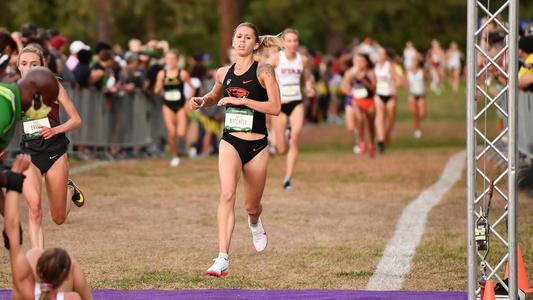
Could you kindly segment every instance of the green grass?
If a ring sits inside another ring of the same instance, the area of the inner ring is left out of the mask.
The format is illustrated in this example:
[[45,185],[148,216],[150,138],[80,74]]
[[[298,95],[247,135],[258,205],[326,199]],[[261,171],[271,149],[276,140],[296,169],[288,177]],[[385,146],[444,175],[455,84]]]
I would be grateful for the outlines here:
[[[449,84],[445,84],[440,94],[437,94],[429,90],[427,91],[426,95],[427,121],[451,121],[465,123],[466,121],[466,86],[464,80],[460,85],[457,94],[453,93]],[[407,103],[407,89],[400,89],[398,92],[398,96],[399,102],[397,114],[397,120],[401,122],[410,120],[411,116]],[[488,110],[488,120],[492,121],[496,120],[496,110],[492,108]]]
[[[428,89],[426,93],[427,121],[440,121],[444,120],[465,122],[466,118],[466,89],[464,83],[462,83],[459,88],[457,95],[454,95],[450,87],[447,85],[443,88],[441,94],[436,94]],[[397,120],[400,122],[405,121],[409,121],[411,117],[411,114],[409,110],[407,98],[408,93],[406,89],[399,89],[398,92],[399,106],[398,104]]]
[[133,176],[142,177],[149,177],[150,175],[148,171],[147,173],[147,170],[140,168],[135,168],[130,170],[129,169],[129,174]]
[[[457,94],[453,93],[449,84],[445,84],[445,86],[440,94],[429,91],[426,94],[427,121],[450,121],[464,123],[466,122],[466,87],[465,82],[461,82]],[[407,103],[407,91],[404,89],[399,89],[398,94],[399,102],[397,116],[397,120],[400,122],[410,120],[411,116]],[[492,107],[487,112],[487,120],[490,122],[497,120],[496,108]],[[481,105],[483,100],[481,97],[479,100]]]
[[172,270],[146,270],[148,271],[136,272],[125,277],[112,282],[105,285],[106,288],[123,289],[132,289],[132,287],[139,289],[167,289],[172,286],[194,288],[236,288],[234,287],[256,289],[265,287],[261,283],[242,276],[236,276],[228,277],[228,281],[217,278],[205,276],[200,273],[189,273],[179,272]]

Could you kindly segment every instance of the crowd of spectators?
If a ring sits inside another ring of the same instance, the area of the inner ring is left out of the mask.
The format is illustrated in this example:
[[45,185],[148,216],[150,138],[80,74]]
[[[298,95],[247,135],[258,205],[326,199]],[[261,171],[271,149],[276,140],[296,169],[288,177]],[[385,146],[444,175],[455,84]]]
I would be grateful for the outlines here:
[[[152,101],[159,101],[153,93],[158,72],[164,68],[162,57],[172,48],[165,40],[151,40],[144,43],[137,39],[131,39],[126,47],[101,42],[91,45],[79,40],[70,41],[56,30],[40,28],[32,24],[24,24],[19,32],[10,32],[0,28],[0,45],[5,45],[1,53],[10,54],[8,60],[0,58],[0,82],[14,82],[19,79],[19,73],[16,68],[17,53],[27,44],[36,43],[41,46],[45,54],[47,66],[60,77],[64,86],[75,89],[96,89],[111,99],[115,96],[136,93],[143,93]],[[343,96],[340,87],[344,72],[350,68],[354,51],[366,53],[374,60],[381,45],[369,36],[360,41],[355,39],[341,51],[334,54],[320,54],[302,47],[301,54],[309,57],[316,85],[316,96],[308,100],[306,106],[306,119],[311,122],[343,123]],[[414,57],[418,57],[422,61],[430,79],[428,85],[434,93],[440,93],[442,89],[450,87],[457,94],[460,79],[465,77],[464,58],[456,42],[451,42],[447,50],[442,49],[438,40],[433,40],[431,45],[418,45],[423,51],[418,50],[412,41],[407,41],[402,53],[387,48],[388,54],[399,68],[400,72],[409,66]],[[179,61],[180,68],[187,69],[191,75],[199,84],[195,86],[197,94],[202,94],[209,90],[213,83],[212,75],[215,66],[206,53],[188,57],[180,54]],[[531,33],[523,30],[519,45],[521,59],[519,87],[525,90],[531,89],[533,85],[533,37],[526,37]],[[504,55],[496,56],[505,45],[506,34],[494,22],[486,26],[480,41],[484,50],[505,67]],[[205,128],[200,121],[197,127],[198,139],[190,141],[188,147],[192,155],[215,153],[217,148],[216,135],[204,140]],[[494,95],[500,91],[506,80],[496,68],[491,67],[486,77],[480,82]],[[223,122],[223,112],[218,109],[210,109],[201,112],[203,118],[207,116],[209,120],[218,123]],[[478,63],[481,67],[489,62],[479,54]],[[194,122],[201,119],[189,112]],[[162,140],[160,148],[164,146],[164,137]],[[448,78],[451,84],[446,84]]]

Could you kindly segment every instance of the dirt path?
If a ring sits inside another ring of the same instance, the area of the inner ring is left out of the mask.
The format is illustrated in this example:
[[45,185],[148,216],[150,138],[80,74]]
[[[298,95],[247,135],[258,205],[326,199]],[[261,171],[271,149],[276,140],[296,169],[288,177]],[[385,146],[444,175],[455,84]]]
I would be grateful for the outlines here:
[[[169,168],[166,160],[130,161],[116,163],[74,176],[89,198],[87,206],[81,209],[74,208],[65,226],[52,225],[47,213],[44,218],[46,245],[65,247],[79,257],[92,287],[131,289],[154,288],[206,288],[223,287],[246,288],[330,288],[359,289],[364,288],[382,254],[385,245],[393,233],[397,219],[404,207],[426,187],[436,180],[449,156],[456,152],[458,148],[399,149],[373,160],[365,156],[354,156],[351,152],[351,141],[342,128],[330,126],[306,130],[302,138],[304,147],[294,180],[295,190],[287,192],[282,189],[284,158],[279,157],[271,160],[266,191],[264,197],[264,222],[270,237],[269,249],[264,254],[256,254],[252,247],[242,203],[242,189],[238,193],[236,226],[231,251],[232,265],[230,276],[224,280],[209,278],[202,275],[217,252],[215,215],[219,190],[216,159],[186,160],[176,169]],[[0,287],[7,288],[10,281],[7,263],[0,265]],[[333,143],[338,146],[333,153],[319,150]],[[7,262],[6,251],[0,254],[0,260]]]

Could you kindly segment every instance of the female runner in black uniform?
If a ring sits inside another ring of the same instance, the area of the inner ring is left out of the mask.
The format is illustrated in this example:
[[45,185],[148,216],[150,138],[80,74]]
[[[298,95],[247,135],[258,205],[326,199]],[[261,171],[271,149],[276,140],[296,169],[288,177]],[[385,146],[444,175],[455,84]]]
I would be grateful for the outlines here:
[[162,94],[164,102],[163,109],[163,115],[167,132],[169,149],[172,156],[170,166],[177,167],[180,162],[178,155],[178,148],[176,142],[184,143],[187,130],[187,114],[185,106],[186,101],[184,93],[184,84],[188,84],[194,92],[195,90],[190,81],[190,76],[188,72],[179,68],[178,65],[179,53],[175,50],[171,50],[165,54],[165,68],[158,73],[154,92],[158,95]]
[[262,211],[261,200],[266,180],[268,158],[267,139],[267,132],[265,118],[265,114],[278,115],[281,108],[279,90],[272,65],[260,63],[254,60],[254,52],[259,50],[264,46],[263,41],[259,36],[256,26],[250,23],[242,23],[235,28],[232,45],[237,53],[237,60],[232,66],[219,68],[216,73],[216,81],[212,90],[206,96],[191,98],[190,104],[192,109],[197,109],[202,106],[221,105],[226,107],[224,134],[220,143],[219,160],[219,173],[221,185],[221,193],[219,201],[217,217],[218,221],[219,254],[212,266],[206,270],[206,274],[216,276],[227,276],[229,268],[229,246],[235,222],[235,216],[234,207],[236,199],[236,189],[239,178],[242,174],[244,178],[245,206],[248,216],[248,223],[252,233],[252,240],[256,251],[261,252],[267,247],[267,236],[262,224],[260,216]]
[[[23,118],[24,133],[21,147],[23,152],[31,155],[32,163],[25,173],[26,179],[23,188],[23,192],[29,204],[29,237],[32,248],[44,248],[44,238],[41,223],[42,218],[41,203],[42,180],[44,176],[51,215],[54,222],[59,225],[64,222],[70,210],[70,201],[80,208],[85,202],[85,198],[73,181],[68,179],[69,165],[68,167],[67,146],[69,141],[65,135],[66,132],[79,128],[82,120],[64,88],[59,83],[59,93],[57,101],[51,105],[51,109],[47,115],[36,118],[28,111]],[[20,53],[17,62],[17,66],[23,77],[32,67],[45,66],[44,58],[41,47],[36,44],[29,44]],[[61,123],[59,117],[59,105],[63,106],[69,118],[65,123]]]

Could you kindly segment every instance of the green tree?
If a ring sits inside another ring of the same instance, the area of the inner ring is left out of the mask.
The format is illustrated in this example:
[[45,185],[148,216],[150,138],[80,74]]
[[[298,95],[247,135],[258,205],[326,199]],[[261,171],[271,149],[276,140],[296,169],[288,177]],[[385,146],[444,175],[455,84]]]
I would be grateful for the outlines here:
[[[437,1],[419,0],[327,0],[156,0],[40,0],[11,0],[0,2],[0,10],[8,17],[3,19],[0,26],[17,32],[22,24],[30,22],[42,27],[56,28],[71,40],[80,39],[93,44],[102,39],[125,45],[130,38],[138,38],[144,41],[151,39],[165,39],[174,47],[187,54],[208,53],[219,61],[226,53],[233,29],[239,22],[248,21],[255,23],[262,34],[277,34],[287,27],[299,29],[303,44],[317,51],[332,53],[340,50],[355,39],[361,39],[366,36],[374,38],[384,46],[402,50],[406,40],[411,39],[422,51],[429,47],[431,39],[437,38],[445,48],[452,39],[464,47],[466,43],[466,17],[467,9],[465,0],[441,0]],[[533,1],[521,0],[520,5],[520,17],[533,19]],[[493,9],[504,0],[486,0]],[[105,14],[106,8],[104,4],[109,5],[109,11]]]

